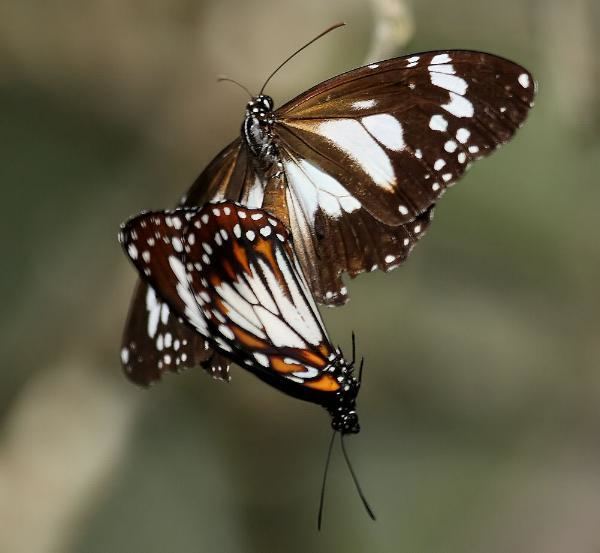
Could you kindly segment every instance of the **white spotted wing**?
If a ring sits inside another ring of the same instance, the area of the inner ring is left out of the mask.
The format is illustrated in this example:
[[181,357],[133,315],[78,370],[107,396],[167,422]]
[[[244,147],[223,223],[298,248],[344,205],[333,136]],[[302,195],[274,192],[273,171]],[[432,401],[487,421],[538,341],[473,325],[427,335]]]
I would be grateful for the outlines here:
[[[313,391],[329,393],[337,390],[340,384],[326,371],[338,354],[330,342],[304,276],[292,249],[288,232],[283,224],[263,210],[252,210],[232,202],[208,204],[203,209],[181,209],[170,212],[145,213],[134,218],[124,225],[121,235],[123,247],[140,274],[179,318],[221,355],[240,364],[277,387],[285,387],[287,392],[296,385]],[[147,255],[138,255],[139,247],[146,247]],[[149,248],[147,238],[153,235],[156,239]]]

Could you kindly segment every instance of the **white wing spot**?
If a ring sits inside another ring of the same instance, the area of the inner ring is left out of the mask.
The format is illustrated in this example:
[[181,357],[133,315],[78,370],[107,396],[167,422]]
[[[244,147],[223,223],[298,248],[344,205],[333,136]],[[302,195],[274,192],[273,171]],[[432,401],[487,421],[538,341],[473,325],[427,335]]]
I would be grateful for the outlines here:
[[431,60],[430,64],[434,65],[437,64],[441,64],[448,63],[452,61],[450,57],[447,53],[442,53],[444,54],[438,54],[434,56]]
[[443,180],[446,182],[450,181],[452,178],[452,174],[450,173],[446,173],[442,175]]
[[459,128],[456,133],[456,137],[459,142],[463,144],[465,144],[468,140],[471,134],[469,130],[465,128]]
[[406,215],[410,212],[409,211],[405,205],[401,204],[398,206],[398,210],[402,215]]
[[258,363],[265,367],[269,367],[269,361],[266,355],[259,353],[254,353],[253,355]]
[[268,237],[271,233],[272,231],[270,226],[265,226],[260,229],[260,232],[264,237]]
[[530,86],[530,82],[529,75],[525,73],[523,73],[519,75],[518,80],[519,84],[524,88],[528,88]]
[[133,244],[129,244],[128,249],[129,257],[130,255],[131,259],[136,260],[138,257],[138,252],[137,247]]
[[419,159],[423,158],[422,157],[422,151],[420,149],[416,149],[414,153],[416,158]]
[[466,160],[466,155],[464,152],[460,152],[457,157],[459,163],[464,164]]
[[463,96],[466,93],[468,86],[465,80],[455,75],[444,73],[438,73],[430,70],[430,76],[432,84],[438,87]]
[[260,220],[263,216],[263,214],[261,213],[255,213],[251,215],[251,219],[254,220]]
[[178,252],[182,252],[183,250],[183,246],[179,238],[175,237],[172,240],[172,244],[175,251]]
[[478,153],[479,151],[479,147],[475,145],[472,145],[471,147],[470,145],[468,149],[470,153]]
[[460,118],[465,117],[473,117],[474,113],[474,109],[473,105],[469,100],[462,96],[450,90],[450,102],[442,105],[444,109],[453,115]]
[[393,255],[387,255],[385,258],[385,262],[389,264],[395,260],[395,256]]
[[369,99],[371,100],[365,100],[357,101],[352,104],[352,108],[357,110],[368,109],[373,107],[376,105],[376,101],[373,99]]
[[129,359],[129,349],[125,347],[123,349],[122,347],[120,354],[121,360],[124,365],[128,363]]
[[212,211],[215,216],[220,216],[220,209],[218,208],[213,208]]
[[440,158],[435,161],[433,168],[437,171],[441,170],[446,164],[445,160],[444,160]]
[[254,231],[250,230],[249,229],[246,233],[246,236],[248,240],[253,241],[255,237],[255,235]]
[[231,339],[229,340],[234,340],[235,336],[233,332],[230,328],[225,325],[219,325],[218,329],[221,334],[227,338]]
[[373,69],[377,69],[379,66],[379,64],[375,63],[368,65],[368,68]]
[[444,144],[444,148],[446,152],[452,153],[457,149],[457,145],[455,141],[453,140],[449,140]]
[[241,229],[239,224],[237,223],[236,223],[233,228],[234,235],[238,238],[242,237],[241,236]]
[[442,115],[436,114],[431,117],[429,124],[430,129],[436,131],[445,132],[448,126],[448,122]]
[[436,182],[434,182],[431,187],[434,192],[438,191],[440,189],[440,185]]

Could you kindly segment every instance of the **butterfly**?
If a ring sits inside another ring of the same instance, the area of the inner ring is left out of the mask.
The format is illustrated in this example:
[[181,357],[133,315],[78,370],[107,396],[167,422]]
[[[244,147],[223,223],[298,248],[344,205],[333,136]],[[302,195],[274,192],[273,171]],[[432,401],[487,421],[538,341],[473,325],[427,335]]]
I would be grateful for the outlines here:
[[[182,208],[171,211],[146,212],[134,217],[122,226],[119,236],[122,247],[142,278],[158,293],[165,308],[223,358],[249,370],[265,382],[291,396],[321,405],[331,414],[333,429],[344,434],[360,432],[355,403],[361,381],[353,374],[354,362],[346,361],[340,349],[332,345],[292,246],[289,232],[281,222],[262,209],[250,209],[235,202],[207,203],[203,208]],[[178,366],[188,361],[186,345],[165,333],[158,334],[160,357],[158,367]]]
[[[293,248],[289,231],[282,223],[265,210],[248,208],[238,203],[227,201],[207,204],[201,208],[182,208],[171,211],[146,212],[132,218],[122,226],[119,236],[123,249],[145,282],[161,296],[163,306],[193,333],[201,337],[216,354],[245,368],[267,383],[290,396],[323,406],[330,415],[333,432],[329,447],[318,516],[318,528],[321,524],[326,476],[335,435],[339,432],[342,450],[361,500],[371,518],[375,517],[361,489],[348,457],[343,440],[344,435],[358,433],[360,428],[356,405],[363,365],[361,360],[358,378],[354,375],[355,351],[353,334],[353,360],[346,361],[341,350],[332,345]],[[161,357],[157,363],[159,368],[179,365],[188,361],[186,345],[165,333],[159,335]]]
[[[320,83],[275,110],[272,98],[263,93],[266,85],[247,104],[240,137],[223,149],[199,176],[180,203],[185,207],[226,199],[235,200],[251,208],[264,207],[290,229],[299,263],[307,276],[307,285],[317,302],[332,306],[344,304],[349,298],[341,276],[346,273],[351,277],[378,269],[389,271],[403,263],[430,223],[434,204],[474,161],[485,156],[510,139],[525,120],[534,98],[536,86],[531,74],[520,65],[491,54],[460,49],[421,53],[370,64]],[[187,360],[181,366],[204,364],[215,377],[228,379],[227,364],[204,341],[168,314],[150,286],[143,282],[136,287],[123,339],[123,367],[133,381],[146,385],[160,378],[166,367],[158,367],[157,337],[166,333],[186,342]]]

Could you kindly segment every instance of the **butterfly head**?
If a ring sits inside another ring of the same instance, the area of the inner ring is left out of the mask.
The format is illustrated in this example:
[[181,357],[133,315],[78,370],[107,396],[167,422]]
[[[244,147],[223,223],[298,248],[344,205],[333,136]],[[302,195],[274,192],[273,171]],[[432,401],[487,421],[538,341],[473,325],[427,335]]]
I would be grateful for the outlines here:
[[252,98],[248,103],[246,109],[247,116],[258,116],[267,114],[273,111],[274,103],[272,98],[267,95],[261,94],[257,96]]

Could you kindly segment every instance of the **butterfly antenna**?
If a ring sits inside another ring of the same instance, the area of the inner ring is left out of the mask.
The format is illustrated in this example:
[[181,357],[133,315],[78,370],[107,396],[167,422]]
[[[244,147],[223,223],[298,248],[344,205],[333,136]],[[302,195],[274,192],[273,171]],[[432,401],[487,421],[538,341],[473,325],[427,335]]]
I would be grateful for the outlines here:
[[359,384],[362,384],[362,378],[364,362],[364,357],[362,357],[361,360],[361,362],[359,370],[358,380]]
[[324,472],[321,490],[319,507],[318,516],[318,530],[321,530],[324,501],[325,490],[328,471],[334,440],[336,433],[334,429],[329,445]]
[[352,331],[352,366],[354,366],[356,358],[356,340],[354,331]]
[[322,32],[314,38],[305,44],[285,59],[268,77],[264,83],[258,95],[262,94],[267,85],[273,76],[289,61],[299,53],[316,41],[325,35],[334,30],[345,25],[345,22],[340,22],[331,26]]
[[341,434],[341,444],[342,450],[345,460],[350,472],[355,485],[357,491],[368,514],[372,520],[377,520],[373,512],[364,495],[349,459],[345,446],[344,436],[345,435]]
[[218,76],[217,77],[217,82],[230,82],[238,86],[246,92],[250,98],[252,100],[253,96],[249,89],[237,81],[225,75],[220,75]]

